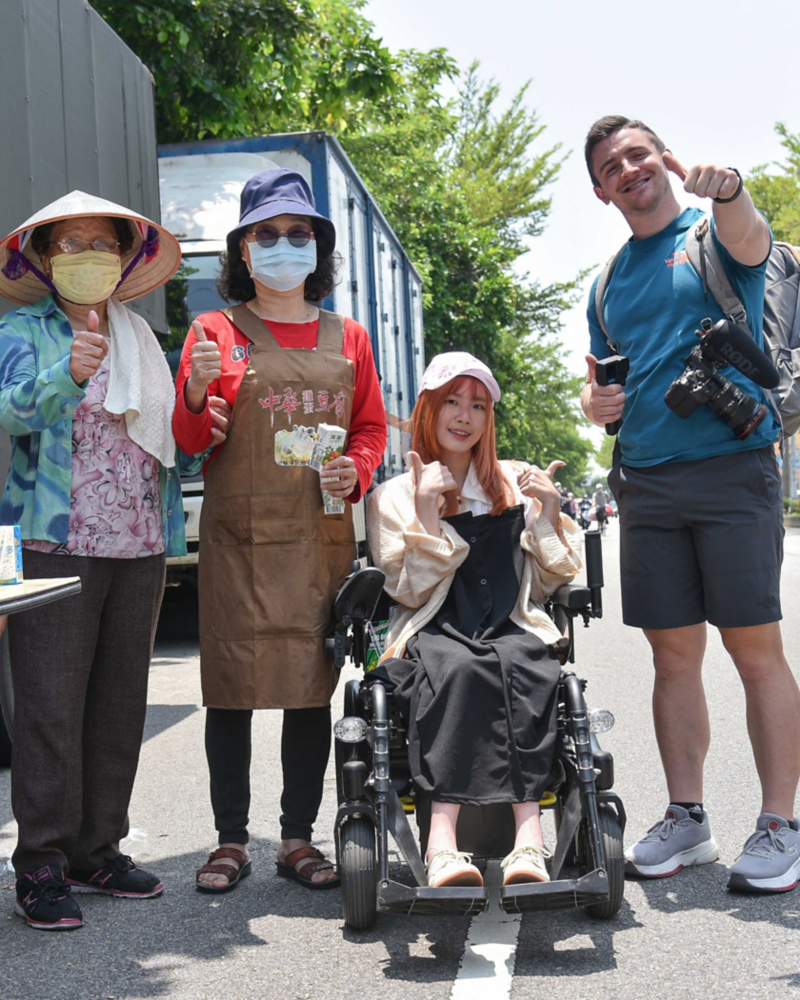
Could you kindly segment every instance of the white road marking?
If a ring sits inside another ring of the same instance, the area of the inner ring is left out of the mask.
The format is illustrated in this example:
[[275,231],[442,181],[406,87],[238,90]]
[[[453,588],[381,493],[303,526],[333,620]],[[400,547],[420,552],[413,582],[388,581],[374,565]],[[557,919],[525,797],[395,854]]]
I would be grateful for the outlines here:
[[490,901],[489,910],[472,918],[460,967],[451,992],[451,1000],[506,1000],[510,995],[514,972],[517,943],[522,914],[507,914],[499,908],[499,888],[502,882],[502,873],[499,861],[489,861],[486,868],[485,883],[489,891]]

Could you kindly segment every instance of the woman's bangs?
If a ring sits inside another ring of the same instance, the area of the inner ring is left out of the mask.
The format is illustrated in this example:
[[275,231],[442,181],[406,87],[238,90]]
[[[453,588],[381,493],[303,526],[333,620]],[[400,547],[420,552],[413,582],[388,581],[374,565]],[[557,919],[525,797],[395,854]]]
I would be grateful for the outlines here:
[[482,381],[474,376],[468,375],[459,375],[441,387],[442,399],[446,398],[448,395],[457,393],[464,394],[471,388],[475,391],[474,383],[477,383],[484,396],[487,404],[492,405],[491,395]]

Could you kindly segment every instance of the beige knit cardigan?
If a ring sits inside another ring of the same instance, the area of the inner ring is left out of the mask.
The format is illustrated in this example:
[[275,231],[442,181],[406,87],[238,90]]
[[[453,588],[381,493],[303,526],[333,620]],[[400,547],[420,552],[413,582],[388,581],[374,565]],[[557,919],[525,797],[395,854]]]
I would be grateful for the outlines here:
[[[368,532],[374,564],[386,574],[385,590],[398,604],[397,615],[390,625],[383,657],[403,657],[408,641],[435,617],[445,601],[457,569],[467,558],[469,545],[446,521],[440,521],[441,538],[428,534],[417,515],[411,476],[407,473],[381,484],[370,497],[367,514]],[[557,641],[562,635],[544,609],[543,602],[559,586],[570,581],[581,567],[580,550],[581,532],[572,519],[562,514],[557,531],[546,518],[541,516],[521,534],[521,546],[526,554],[519,596],[510,620],[546,643]],[[514,494],[515,503],[523,503],[524,498],[516,483],[517,470],[524,467],[520,463],[500,462],[501,468]]]

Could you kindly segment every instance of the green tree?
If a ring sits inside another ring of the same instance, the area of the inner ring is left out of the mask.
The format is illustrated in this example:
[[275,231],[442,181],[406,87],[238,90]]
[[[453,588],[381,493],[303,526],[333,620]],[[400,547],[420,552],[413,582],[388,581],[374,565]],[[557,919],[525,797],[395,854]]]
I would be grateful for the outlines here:
[[375,100],[395,90],[394,57],[372,33],[372,26],[360,12],[366,0],[143,0],[121,4],[118,0],[93,0],[93,6],[147,65],[155,78],[157,131],[160,142],[265,134],[299,127],[344,129],[368,116]]
[[616,441],[616,437],[607,435],[603,440],[596,456],[597,465],[602,469],[610,469],[612,465],[612,458],[614,446]]
[[[800,133],[792,135],[784,124],[778,123],[775,130],[782,137],[782,146],[788,151],[787,162],[757,166],[747,178],[747,187],[756,205],[764,214],[771,226],[776,239],[800,245]],[[778,173],[768,173],[770,168],[778,168]]]
[[576,405],[581,380],[571,377],[554,339],[583,274],[568,282],[544,285],[516,272],[515,263],[544,228],[552,205],[548,187],[557,179],[563,158],[558,144],[544,143],[545,128],[527,105],[527,84],[502,109],[498,84],[479,80],[476,63],[464,75],[456,100],[446,100],[442,92],[460,79],[458,68],[445,49],[390,54],[363,15],[364,0],[146,0],[124,4],[110,0],[95,0],[94,6],[152,69],[156,83],[158,137],[161,142],[326,128],[340,139],[422,275],[426,356],[453,349],[469,350],[491,365],[505,394],[497,410],[500,455],[544,463],[557,455],[570,464],[562,480],[578,481],[594,448],[576,429],[585,420]]
[[514,265],[528,247],[526,240],[541,234],[552,204],[546,189],[557,177],[561,163],[558,143],[539,149],[544,129],[535,113],[524,108],[527,86],[519,90],[507,108],[498,110],[500,92],[495,82],[481,83],[474,64],[467,73],[457,100],[448,104],[441,99],[442,82],[455,79],[455,68],[444,51],[401,53],[402,103],[382,112],[379,127],[341,139],[423,275],[426,357],[445,350],[468,350],[485,360],[495,372],[504,394],[497,411],[499,453],[504,457],[519,457],[542,464],[557,456],[569,462],[561,481],[580,482],[594,448],[577,430],[586,421],[576,406],[582,379],[571,376],[553,336],[560,330],[562,313],[572,304],[580,274],[573,281],[545,286],[517,272]]

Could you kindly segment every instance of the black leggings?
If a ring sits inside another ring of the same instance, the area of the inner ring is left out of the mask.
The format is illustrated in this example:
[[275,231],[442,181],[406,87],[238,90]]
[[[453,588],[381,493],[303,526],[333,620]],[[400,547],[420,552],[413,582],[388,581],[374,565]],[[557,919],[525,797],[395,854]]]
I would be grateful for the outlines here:
[[[329,757],[331,741],[331,706],[284,711],[281,747],[283,790],[281,801],[281,835],[283,840],[294,839],[311,840],[313,827],[322,799],[324,777]],[[210,776],[211,801],[220,843],[248,844],[252,711],[208,708],[206,716],[205,743]]]

